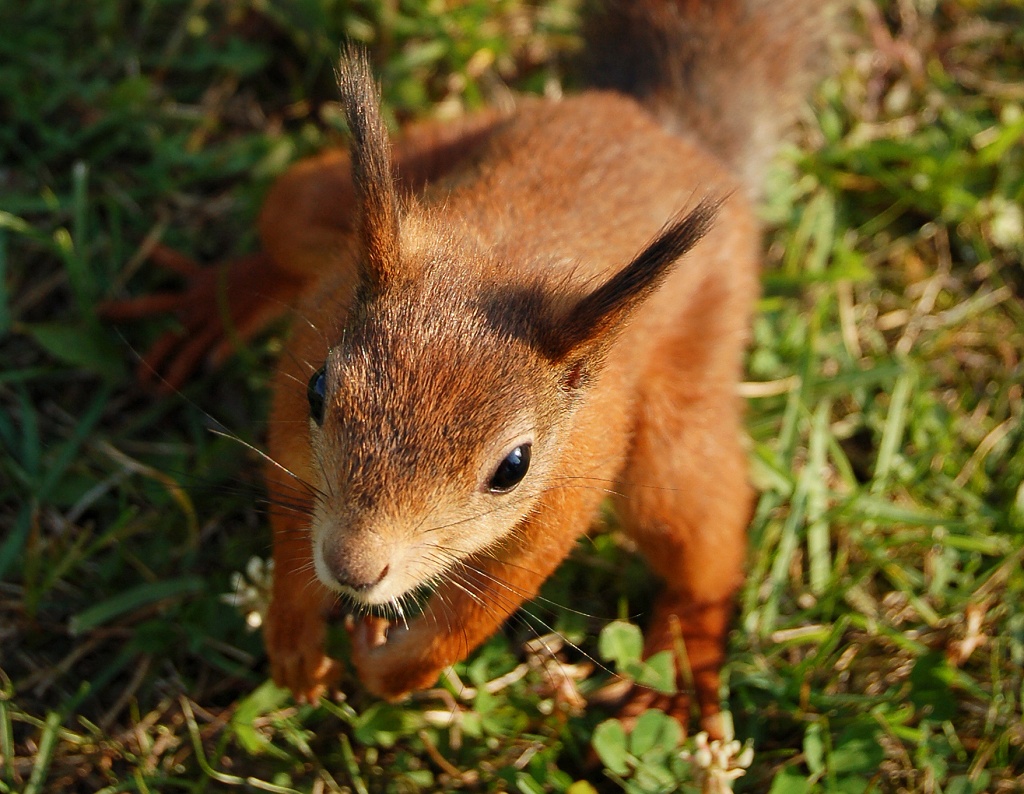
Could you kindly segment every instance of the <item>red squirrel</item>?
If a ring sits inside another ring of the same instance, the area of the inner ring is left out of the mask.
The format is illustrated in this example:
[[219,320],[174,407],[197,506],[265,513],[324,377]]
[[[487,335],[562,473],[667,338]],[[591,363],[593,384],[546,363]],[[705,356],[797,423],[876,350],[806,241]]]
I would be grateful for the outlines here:
[[[646,654],[684,646],[704,727],[717,734],[719,674],[734,593],[742,580],[751,501],[737,387],[758,281],[761,234],[752,206],[774,145],[817,73],[826,13],[822,4],[801,0],[645,0],[603,3],[586,25],[588,91],[560,101],[521,97],[513,110],[485,112],[456,122],[414,126],[392,143],[380,116],[378,92],[364,57],[349,51],[339,70],[341,99],[353,139],[349,152],[333,151],[293,166],[271,189],[259,218],[263,252],[232,264],[227,275],[233,322],[248,337],[282,305],[294,304],[297,319],[276,373],[266,481],[273,501],[298,507],[273,514],[275,576],[264,636],[275,682],[312,701],[336,685],[340,666],[324,654],[325,612],[340,597],[369,611],[352,629],[352,662],[367,690],[390,699],[433,684],[444,667],[463,659],[539,588],[593,523],[609,491],[623,526],[664,584],[646,633]],[[164,262],[193,278],[185,296],[138,299],[113,307],[119,316],[177,309],[191,335],[161,340],[146,360],[176,383],[221,337],[213,276],[164,253]],[[690,702],[680,675],[680,694],[668,697],[636,686],[624,707],[626,716],[655,705],[687,722]],[[426,587],[431,591],[422,616],[400,620],[406,600]]]

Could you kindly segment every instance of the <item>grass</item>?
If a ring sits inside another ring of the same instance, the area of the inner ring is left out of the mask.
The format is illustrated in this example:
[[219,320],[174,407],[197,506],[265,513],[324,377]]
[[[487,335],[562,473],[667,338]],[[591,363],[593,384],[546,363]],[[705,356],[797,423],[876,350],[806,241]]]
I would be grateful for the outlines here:
[[[559,675],[535,635],[552,629],[610,666],[631,667],[633,631],[613,618],[636,616],[651,595],[641,567],[614,531],[582,545],[530,610],[453,672],[473,693],[449,685],[396,708],[355,693],[344,703],[299,707],[267,682],[261,639],[223,595],[241,591],[237,573],[268,553],[269,535],[259,501],[258,461],[240,445],[210,432],[207,413],[258,446],[278,332],[174,398],[157,399],[133,385],[131,350],[145,349],[165,324],[158,320],[113,329],[96,318],[100,299],[166,287],[163,275],[144,266],[146,245],[157,239],[207,261],[242,253],[256,246],[252,220],[269,180],[297,158],[341,140],[330,72],[338,41],[347,36],[367,43],[382,74],[389,111],[396,122],[499,102],[509,86],[532,91],[557,89],[575,23],[568,3],[538,9],[520,0],[394,3],[299,0],[289,4],[22,0],[0,6],[0,543],[0,791],[428,791],[442,789],[535,791],[700,790],[706,752],[689,739],[682,757],[673,730],[654,715],[628,740],[598,707],[582,713],[566,706],[608,676],[567,646],[558,652],[569,665]],[[732,637],[725,692],[738,737],[755,751],[738,791],[1010,792],[1024,775],[1024,421],[1024,12],[1018,2],[906,2],[857,5],[845,56],[815,99],[815,113],[780,158],[763,212],[769,229],[763,296],[748,363],[750,455],[761,496],[751,528],[750,572]],[[589,761],[592,735],[603,763]]]

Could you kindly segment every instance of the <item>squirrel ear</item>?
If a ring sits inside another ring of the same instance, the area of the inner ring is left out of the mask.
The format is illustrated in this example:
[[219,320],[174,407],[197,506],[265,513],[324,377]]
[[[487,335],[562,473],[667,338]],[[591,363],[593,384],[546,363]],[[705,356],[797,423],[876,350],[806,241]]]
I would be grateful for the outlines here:
[[360,236],[364,257],[361,267],[364,284],[374,292],[381,293],[394,278],[399,264],[399,203],[392,168],[389,136],[380,114],[380,95],[365,53],[352,44],[343,51],[337,75],[343,108],[352,139],[350,154],[358,208]]
[[625,267],[597,288],[573,303],[549,331],[545,352],[555,362],[567,362],[588,359],[603,352],[604,348],[612,341],[636,308],[658,288],[678,260],[710,231],[722,201],[703,198],[694,209],[677,216],[666,225],[650,244]]

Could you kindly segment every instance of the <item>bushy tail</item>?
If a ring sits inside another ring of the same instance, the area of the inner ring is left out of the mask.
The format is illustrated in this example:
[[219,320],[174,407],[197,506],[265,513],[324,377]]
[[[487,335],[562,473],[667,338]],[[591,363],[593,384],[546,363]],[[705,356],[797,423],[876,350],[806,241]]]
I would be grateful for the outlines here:
[[673,132],[695,136],[734,169],[753,196],[761,191],[765,169],[785,129],[816,79],[822,75],[827,58],[824,45],[835,9],[829,0],[598,0],[586,18],[584,72],[590,86],[621,91],[639,99]]

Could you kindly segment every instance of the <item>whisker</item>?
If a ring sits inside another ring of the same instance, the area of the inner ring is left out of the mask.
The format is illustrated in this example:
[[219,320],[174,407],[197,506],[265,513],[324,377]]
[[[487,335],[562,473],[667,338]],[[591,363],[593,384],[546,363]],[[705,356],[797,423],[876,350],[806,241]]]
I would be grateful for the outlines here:
[[[592,663],[600,670],[616,678],[619,676],[585,650],[571,641],[538,616],[533,614],[520,602],[510,600],[488,588],[489,592],[501,604],[506,607],[510,607],[508,619],[518,614],[525,627],[529,629],[545,648],[555,661],[561,663],[556,656],[545,643],[541,634],[530,621],[533,621],[543,629],[545,633],[557,636],[569,647]],[[476,584],[476,598],[483,604],[483,585]],[[464,586],[459,586],[464,592],[468,592],[472,584],[463,579]],[[477,568],[463,568],[464,571],[476,574],[482,573]]]
[[267,454],[254,445],[228,432],[220,430],[216,428],[210,428],[210,431],[216,435],[235,441],[256,454],[266,462],[290,477],[311,492],[323,497],[325,494]]
[[[486,572],[482,569],[472,565],[467,561],[459,560],[460,564],[470,567],[478,574],[485,577],[490,581],[506,589],[513,594],[521,598],[539,601],[563,611],[594,620],[607,620],[605,618],[575,609],[546,598],[538,593],[532,595],[524,590],[517,588],[501,578]],[[477,554],[484,554],[502,565],[506,565],[528,572],[531,570],[523,566],[517,565],[489,554],[485,551]]]
[[315,457],[317,466],[320,470],[323,481],[326,485],[332,499],[336,498],[334,490],[333,479],[329,477],[321,455],[319,451],[317,451]]

